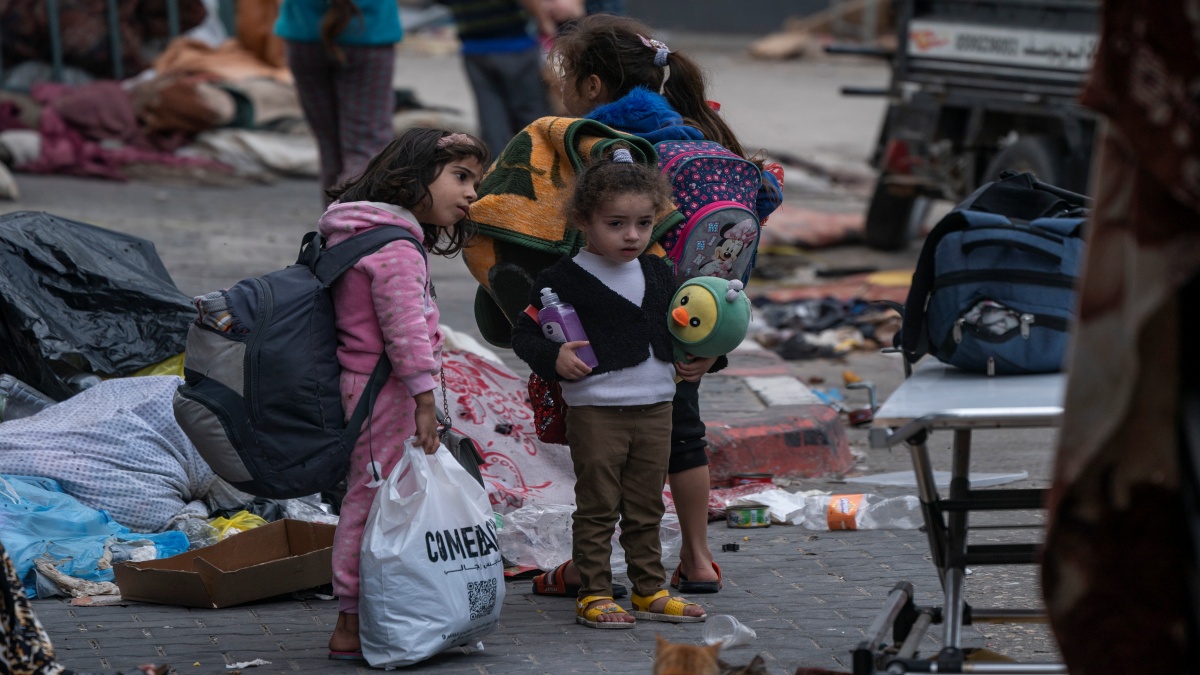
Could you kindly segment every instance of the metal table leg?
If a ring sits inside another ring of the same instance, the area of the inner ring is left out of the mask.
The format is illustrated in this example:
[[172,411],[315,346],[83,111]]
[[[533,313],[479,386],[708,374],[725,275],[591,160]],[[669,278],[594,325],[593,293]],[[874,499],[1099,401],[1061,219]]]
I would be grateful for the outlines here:
[[907,442],[912,460],[916,479],[918,495],[921,504],[932,560],[944,584],[944,578],[946,547],[946,535],[944,522],[939,504],[940,499],[927,447],[927,433],[922,432],[914,436]]
[[[877,618],[870,637],[855,654],[855,674],[888,675],[919,672],[1011,674],[1065,673],[1063,664],[970,662],[962,646],[966,626],[978,620],[1032,618],[1038,611],[973,608],[965,599],[967,565],[1002,565],[1035,563],[1033,544],[968,544],[970,511],[1034,510],[1043,506],[1043,490],[972,491],[969,482],[972,429],[1055,428],[1061,423],[1063,376],[980,380],[989,386],[984,397],[969,384],[972,377],[935,364],[914,372],[876,413],[870,441],[873,447],[884,448],[903,443],[909,446],[931,557],[941,583],[944,604],[896,610],[897,599],[891,597],[880,620],[893,622],[893,645],[886,648],[877,637],[883,629]],[[949,490],[938,492],[926,439],[935,429],[954,432],[953,461]],[[941,644],[933,654],[918,658],[923,636],[937,622],[944,622]],[[949,396],[943,385],[956,392]]]
[[[966,567],[968,512],[964,510],[955,510],[948,514],[948,528],[946,540],[946,572],[943,578],[945,603],[944,612],[944,648],[960,649],[965,604],[963,590]],[[950,496],[951,500],[966,500],[969,496],[969,473],[971,434],[970,430],[954,430],[954,436]]]

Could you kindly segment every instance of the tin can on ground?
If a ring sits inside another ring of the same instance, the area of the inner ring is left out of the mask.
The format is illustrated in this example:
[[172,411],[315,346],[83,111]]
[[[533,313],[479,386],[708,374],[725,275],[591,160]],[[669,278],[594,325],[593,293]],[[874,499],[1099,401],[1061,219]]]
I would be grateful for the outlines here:
[[867,424],[873,420],[873,411],[869,408],[863,408],[854,410],[848,412],[848,421],[853,425],[858,426]]
[[727,512],[727,526],[733,528],[749,528],[770,527],[770,519],[769,508],[762,504],[742,504],[728,507]]
[[773,485],[773,474],[769,473],[735,473],[730,476],[730,487],[736,487],[741,485],[754,484],[766,484]]

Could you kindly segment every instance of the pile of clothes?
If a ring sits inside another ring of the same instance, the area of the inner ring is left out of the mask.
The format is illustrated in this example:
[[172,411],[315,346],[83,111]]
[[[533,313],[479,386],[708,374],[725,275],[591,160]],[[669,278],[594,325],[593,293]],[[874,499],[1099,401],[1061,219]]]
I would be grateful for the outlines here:
[[55,173],[124,179],[127,165],[138,163],[229,172],[230,166],[202,154],[180,155],[176,151],[195,142],[200,134],[221,128],[249,130],[304,130],[302,115],[288,69],[267,63],[234,39],[214,48],[194,38],[177,38],[153,61],[152,68],[127,81],[102,79],[74,84],[32,82],[27,94],[9,92],[0,97],[0,159],[17,171],[36,173]]
[[[312,147],[284,55],[283,41],[271,33],[277,7],[274,3],[237,2],[237,34],[230,39],[216,15],[216,3],[193,0],[178,0],[178,28],[184,33],[170,41],[164,0],[124,0],[116,4],[122,60],[113,67],[105,0],[60,0],[57,12],[64,70],[63,82],[51,82],[48,3],[30,0],[12,0],[0,20],[4,65],[0,96],[0,162],[22,172],[70,174],[122,179],[132,164],[185,168],[193,173],[228,174],[233,168],[209,151],[177,152],[213,130],[263,131],[303,136],[298,143]],[[289,168],[315,174],[316,150],[311,148],[302,161],[290,160]]]
[[892,345],[893,339],[902,324],[898,308],[907,296],[910,274],[906,272],[881,272],[854,275],[822,285],[777,289],[756,295],[752,300],[755,310],[747,336],[788,360],[797,360],[840,357],[854,350],[875,350]]
[[[177,0],[180,35],[169,40],[165,0],[120,0],[117,4],[121,51],[119,68],[113,68],[105,0],[61,0],[57,3],[63,65],[60,82],[52,82],[48,4],[39,0],[9,0],[0,16],[0,199],[17,199],[17,187],[8,171],[76,175],[116,179],[167,176],[212,184],[272,181],[279,175],[314,177],[318,174],[318,151],[302,113],[286,59],[282,39],[273,34],[278,2],[236,2],[236,35],[230,37],[218,17],[216,0]],[[434,126],[466,130],[462,111],[424,106],[409,91],[396,91],[393,124],[397,131],[413,126]]]

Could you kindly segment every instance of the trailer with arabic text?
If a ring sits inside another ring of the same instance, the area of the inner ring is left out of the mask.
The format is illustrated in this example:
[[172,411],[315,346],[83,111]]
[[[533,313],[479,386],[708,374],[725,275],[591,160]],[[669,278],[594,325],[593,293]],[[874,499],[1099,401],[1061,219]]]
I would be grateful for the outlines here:
[[890,58],[893,76],[886,91],[845,88],[847,94],[886,94],[890,101],[872,160],[880,175],[866,218],[866,241],[873,248],[890,250],[904,247],[919,230],[932,198],[958,201],[1006,168],[1034,172],[1042,181],[1085,194],[1097,116],[1077,103],[1079,92],[1089,70],[1098,39],[1100,0],[897,0],[898,47],[894,52],[859,48],[829,48],[834,53],[867,53]]

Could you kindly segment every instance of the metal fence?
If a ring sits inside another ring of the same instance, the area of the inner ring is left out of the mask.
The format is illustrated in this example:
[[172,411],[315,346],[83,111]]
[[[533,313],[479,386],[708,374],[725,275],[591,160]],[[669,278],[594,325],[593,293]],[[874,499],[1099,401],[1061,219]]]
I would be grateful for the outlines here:
[[[60,83],[63,79],[63,63],[59,0],[45,0],[49,29],[49,41],[51,52],[52,79]],[[109,32],[109,39],[113,79],[122,79],[126,76],[122,56],[122,45],[119,27],[119,0],[106,0],[106,10]],[[217,15],[231,36],[236,33],[235,4],[236,0],[217,0]],[[180,34],[179,0],[166,0],[169,38],[173,39]],[[4,80],[3,63],[0,59],[0,83]],[[0,54],[3,49],[2,36],[0,34]]]

